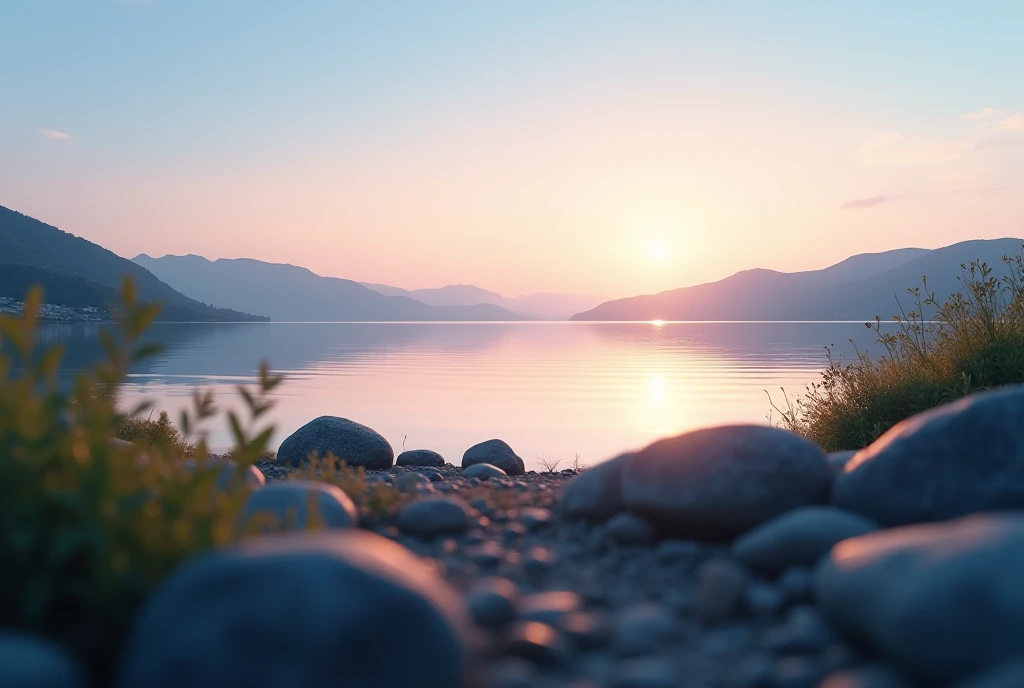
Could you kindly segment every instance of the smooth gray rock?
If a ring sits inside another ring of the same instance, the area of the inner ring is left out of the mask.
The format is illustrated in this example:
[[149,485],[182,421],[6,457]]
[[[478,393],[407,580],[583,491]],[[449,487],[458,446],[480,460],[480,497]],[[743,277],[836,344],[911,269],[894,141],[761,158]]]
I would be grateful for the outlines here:
[[403,507],[397,514],[396,525],[402,532],[429,538],[445,534],[461,533],[469,528],[470,520],[467,508],[460,500],[449,497],[431,497],[418,500]]
[[570,481],[561,494],[560,504],[562,512],[568,517],[596,521],[605,521],[624,510],[621,491],[621,481],[622,469],[630,454],[624,454],[587,469]]
[[621,513],[612,517],[606,524],[606,531],[609,537],[618,544],[627,545],[644,545],[651,544],[656,538],[656,530],[646,519],[630,513]]
[[680,627],[674,616],[662,606],[649,603],[637,603],[620,611],[614,620],[613,637],[613,648],[618,655],[625,656],[650,655],[659,653],[679,637]]
[[403,451],[397,458],[396,462],[396,466],[424,467],[440,467],[445,465],[445,459],[439,454],[431,450],[421,449]]
[[1024,650],[1021,655],[1018,659],[1009,660],[964,681],[956,684],[955,688],[1024,688]]
[[[204,470],[218,470],[217,486],[221,491],[229,492],[241,482],[250,488],[256,488],[266,485],[265,475],[255,466],[246,466],[239,474],[239,468],[237,463],[229,459],[208,458],[203,465]],[[196,459],[187,459],[184,465],[189,472],[194,473],[198,465]]]
[[329,416],[321,416],[311,421],[297,430],[282,442],[277,455],[279,462],[295,466],[307,461],[314,452],[321,460],[331,455],[351,467],[363,467],[367,469],[380,470],[392,467],[394,460],[394,451],[385,438],[370,428],[344,418]]
[[858,452],[855,450],[845,450],[827,454],[827,460],[833,473],[837,475],[843,471],[846,466]]
[[15,631],[0,630],[0,686],[15,688],[84,688],[85,684],[84,676],[72,657],[58,646],[47,640]]
[[678,688],[681,684],[680,677],[671,658],[665,657],[647,657],[635,659],[627,659],[616,664],[611,679],[611,688]]
[[463,470],[463,475],[468,478],[475,478],[481,480],[487,480],[493,478],[504,478],[509,475],[503,470],[491,464],[485,463],[480,463],[468,467]]
[[725,560],[712,559],[701,565],[697,572],[698,595],[696,613],[701,620],[711,623],[728,620],[737,614],[744,600],[747,583],[747,574],[742,568],[733,562]]
[[1020,585],[1024,562],[1024,514],[974,516],[947,523],[912,526],[873,533],[839,543],[816,572],[815,588],[820,608],[839,626],[870,640],[900,669],[928,685],[941,685],[966,677],[1020,655],[1024,642],[1024,585]]
[[836,478],[830,501],[840,507],[863,514],[887,527],[952,519],[975,512],[1024,508],[1024,385],[1015,385],[972,395],[907,419],[891,429],[871,445],[857,454]]
[[813,566],[840,541],[872,532],[880,528],[877,524],[860,515],[830,506],[808,506],[795,509],[773,519],[750,531],[735,541],[732,548],[733,555],[743,564],[755,570],[767,573],[777,573],[794,566]]
[[510,476],[521,475],[525,473],[525,466],[523,460],[517,456],[508,444],[499,439],[491,439],[468,448],[463,457],[462,466],[463,470],[475,464],[486,463],[498,467]]
[[[240,545],[195,559],[173,574],[146,605],[138,617],[124,654],[118,685],[124,688],[223,688],[227,686],[274,688],[282,685],[413,686],[448,688],[466,683],[472,628],[463,600],[415,556],[393,542],[365,532],[351,531],[340,533],[291,533],[249,540]],[[402,661],[392,661],[391,652],[400,646]]]
[[486,578],[473,584],[467,596],[467,603],[473,618],[477,625],[485,628],[500,629],[515,619],[517,612],[516,606],[520,596],[519,587],[513,582],[504,578]]
[[414,472],[397,476],[393,482],[395,488],[402,492],[414,492],[418,490],[433,488],[431,482],[426,476]]
[[622,495],[625,508],[648,518],[660,529],[693,538],[729,540],[772,518],[797,507],[820,503],[826,499],[832,476],[824,452],[807,440],[783,429],[758,425],[738,425],[703,429],[656,442],[628,458],[622,469]]
[[249,494],[243,510],[241,520],[243,529],[268,530],[304,530],[310,525],[311,507],[315,510],[316,518],[320,526],[328,528],[348,528],[358,524],[358,511],[352,500],[338,487],[327,483],[312,481],[287,481],[274,482]]

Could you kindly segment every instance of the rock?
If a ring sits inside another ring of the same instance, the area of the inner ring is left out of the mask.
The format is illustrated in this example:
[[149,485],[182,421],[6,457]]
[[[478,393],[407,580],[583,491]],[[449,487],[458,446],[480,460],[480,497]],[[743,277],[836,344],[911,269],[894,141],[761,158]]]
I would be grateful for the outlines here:
[[460,500],[449,497],[431,497],[418,500],[403,507],[397,514],[396,524],[401,531],[428,538],[435,537],[444,534],[462,533],[470,527],[469,513],[466,507]]
[[420,471],[420,475],[425,476],[431,483],[444,482],[445,480],[444,475],[436,470],[431,470],[430,469],[426,470]]
[[[207,470],[219,470],[217,484],[219,489],[226,492],[230,491],[241,481],[250,488],[266,485],[265,475],[255,466],[246,466],[239,475],[239,465],[229,459],[213,458],[208,458],[202,466]],[[184,464],[189,473],[194,473],[198,465],[195,459],[187,459]]]
[[553,591],[533,594],[521,598],[519,605],[519,619],[525,621],[535,621],[555,626],[559,626],[562,619],[567,615],[582,610],[583,602],[579,595],[573,592]]
[[423,449],[403,451],[397,458],[395,465],[399,466],[422,467],[443,467],[446,463],[443,457],[439,454],[431,450]]
[[779,579],[779,587],[786,601],[791,603],[809,600],[813,594],[813,575],[810,568],[798,566],[786,570]]
[[322,416],[311,421],[297,430],[282,442],[277,454],[280,463],[297,466],[306,461],[315,452],[321,460],[332,455],[349,466],[377,470],[391,468],[394,461],[393,449],[386,439],[372,429],[347,419],[333,416]]
[[769,629],[762,635],[762,644],[766,649],[779,654],[809,654],[816,655],[836,643],[837,639],[834,632],[825,622],[817,611],[811,607],[795,607],[790,613],[786,621],[782,624]]
[[746,572],[735,563],[724,560],[710,560],[701,565],[697,573],[698,581],[697,616],[704,621],[713,623],[726,620],[736,615],[743,603],[747,580]]
[[821,672],[810,658],[799,656],[793,656],[781,659],[776,663],[772,683],[773,688],[817,688],[821,679]]
[[408,473],[399,476],[394,479],[394,485],[400,492],[415,492],[419,490],[427,490],[432,488],[431,481],[424,475],[417,473]]
[[624,656],[646,655],[657,654],[679,636],[679,626],[672,614],[659,606],[648,603],[639,603],[628,607],[619,613],[615,619],[613,633],[613,647],[618,654]]
[[887,527],[951,519],[977,512],[1024,508],[1024,385],[1015,385],[991,391],[981,392],[917,415],[900,423],[855,456],[836,479],[831,498],[833,505],[863,514]]
[[559,623],[559,628],[575,647],[581,650],[589,650],[602,647],[607,644],[610,634],[609,624],[605,618],[599,614],[580,612],[573,612],[562,617]]
[[845,450],[827,454],[827,461],[834,474],[837,475],[843,471],[845,467],[857,453],[857,450]]
[[662,657],[625,660],[616,664],[611,681],[611,688],[678,688],[682,684],[673,663],[669,658]]
[[494,668],[488,684],[489,688],[534,688],[537,684],[536,670],[532,664],[526,660],[518,658],[501,660]]
[[492,465],[502,470],[509,476],[522,475],[526,472],[523,460],[515,454],[508,444],[498,439],[492,439],[472,446],[465,452],[462,462],[462,468],[465,469],[473,465],[484,463]]
[[813,566],[840,541],[878,530],[878,525],[862,516],[830,506],[808,506],[792,510],[765,523],[742,536],[734,543],[732,551],[737,560],[755,570],[767,573],[777,573],[793,566]]
[[608,520],[606,527],[606,532],[611,539],[622,545],[644,545],[651,544],[656,538],[656,532],[653,526],[646,519],[630,513],[620,513]]
[[[956,684],[955,688],[1021,688],[1024,684],[1024,655],[1022,657],[1004,662],[964,681]],[[892,688],[903,688],[902,684]]]
[[898,668],[927,685],[945,684],[971,675],[1020,655],[1024,633],[1024,588],[1019,579],[1024,567],[1024,514],[975,516],[947,523],[919,525],[878,532],[840,542],[816,572],[815,587],[820,608],[839,626],[872,641]]
[[688,538],[729,540],[791,509],[824,501],[833,478],[824,455],[817,446],[793,433],[775,427],[755,425],[739,425],[703,429],[656,442],[628,458],[622,469],[622,497],[626,509],[648,518],[658,527]]
[[0,686],[15,688],[85,688],[85,678],[73,658],[58,646],[47,640],[14,631],[0,631]]
[[557,667],[565,664],[569,656],[569,650],[565,640],[557,630],[550,626],[539,622],[530,621],[516,623],[509,632],[504,650],[506,655],[523,658],[540,666],[547,667]]
[[468,478],[474,478],[480,480],[485,480],[493,478],[504,478],[508,475],[502,470],[496,466],[486,463],[475,464],[463,470],[463,475]]
[[766,583],[753,583],[747,588],[745,596],[745,607],[754,617],[774,617],[782,610],[784,602],[783,595],[779,589]]
[[561,508],[566,517],[596,521],[604,521],[624,510],[621,493],[621,480],[622,468],[631,454],[624,454],[588,469],[570,481],[563,491],[560,500]]
[[748,654],[738,659],[729,671],[729,680],[726,685],[730,688],[774,688],[774,679],[775,668],[773,660],[770,656],[761,654]]
[[550,549],[545,547],[537,546],[529,549],[523,557],[523,567],[526,572],[531,575],[538,576],[544,574],[554,565],[557,560],[557,554]]
[[519,511],[519,521],[528,531],[535,531],[550,524],[552,520],[552,515],[550,510],[541,508],[529,507]]
[[520,592],[516,584],[505,578],[488,578],[475,582],[467,595],[467,603],[473,618],[477,625],[485,628],[500,629],[515,619],[517,612],[516,606],[520,596]]
[[[165,582],[140,612],[123,654],[119,683],[122,688],[221,688],[231,686],[270,688],[297,681],[303,685],[416,686],[443,688],[465,685],[469,666],[472,627],[463,600],[416,557],[395,543],[365,532],[349,531],[340,533],[291,533],[250,540],[232,548],[205,555],[185,564]],[[401,647],[402,661],[384,661],[388,648]]]
[[243,529],[270,530],[303,530],[309,527],[311,512],[309,507],[314,506],[317,522],[324,528],[346,528],[356,525],[358,521],[358,512],[353,502],[340,488],[326,483],[311,481],[277,481],[250,493],[243,509],[241,520]]
[[[846,669],[829,674],[818,688],[908,688],[908,686],[897,673],[885,667],[879,666],[866,666]],[[1020,683],[1015,683],[1001,688],[1014,688],[1024,685]]]

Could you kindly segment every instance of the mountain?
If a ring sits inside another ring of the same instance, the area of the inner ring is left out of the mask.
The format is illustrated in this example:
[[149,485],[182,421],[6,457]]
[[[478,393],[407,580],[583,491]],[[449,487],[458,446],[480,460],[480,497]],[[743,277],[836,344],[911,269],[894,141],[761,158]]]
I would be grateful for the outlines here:
[[77,291],[75,306],[97,306],[105,311],[126,273],[133,277],[140,298],[165,304],[160,320],[221,321],[248,321],[266,319],[262,317],[211,306],[192,299],[176,291],[144,268],[98,245],[0,205],[0,287],[0,296],[22,299],[28,286],[37,282],[45,288],[47,302],[57,304],[57,298],[71,298],[70,293]]
[[543,292],[512,298],[471,285],[451,285],[429,289],[407,290],[386,285],[362,282],[362,285],[383,294],[406,296],[430,305],[445,306],[488,304],[499,306],[527,318],[541,320],[565,320],[575,313],[592,308],[607,299],[599,296]]
[[143,254],[132,259],[184,293],[198,299],[212,301],[243,310],[258,310],[278,321],[498,321],[523,320],[521,316],[493,304],[431,306],[404,295],[386,295],[350,280],[320,276],[305,268],[286,264],[269,263],[251,259],[220,259],[212,261],[197,255],[153,257]]
[[648,295],[606,302],[591,310],[574,315],[572,319],[585,321],[714,320],[871,320],[877,315],[885,319],[897,312],[901,303],[908,311],[912,300],[907,288],[921,287],[923,275],[928,277],[928,288],[941,303],[960,288],[961,265],[980,259],[995,269],[997,277],[1006,273],[1006,267],[1001,260],[1004,255],[1016,255],[1022,251],[1022,239],[1004,239],[968,241],[933,250],[910,248],[878,253],[857,255],[822,270],[788,273],[762,269],[745,270],[719,281]]

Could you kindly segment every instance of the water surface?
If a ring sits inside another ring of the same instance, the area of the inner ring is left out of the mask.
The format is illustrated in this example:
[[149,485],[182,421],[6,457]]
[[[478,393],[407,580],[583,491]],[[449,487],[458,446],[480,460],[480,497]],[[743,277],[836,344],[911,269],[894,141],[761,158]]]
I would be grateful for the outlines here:
[[[133,370],[124,394],[126,403],[147,398],[176,415],[196,387],[213,388],[221,405],[239,408],[235,385],[253,383],[261,359],[286,376],[271,418],[278,426],[274,446],[295,429],[318,415],[340,415],[370,426],[386,437],[396,449],[431,448],[457,464],[467,446],[496,436],[505,440],[534,468],[541,457],[553,457],[568,465],[578,453],[582,464],[593,464],[661,437],[708,425],[739,422],[766,423],[770,408],[765,390],[797,392],[818,378],[826,362],[824,346],[833,345],[842,356],[852,354],[851,337],[859,346],[870,348],[872,334],[858,323],[301,323],[260,323],[252,324],[158,324],[152,334],[168,346],[163,353]],[[86,366],[100,354],[97,325],[46,325],[44,340],[67,344],[67,373]],[[213,446],[224,447],[230,441],[224,422],[210,427]]]

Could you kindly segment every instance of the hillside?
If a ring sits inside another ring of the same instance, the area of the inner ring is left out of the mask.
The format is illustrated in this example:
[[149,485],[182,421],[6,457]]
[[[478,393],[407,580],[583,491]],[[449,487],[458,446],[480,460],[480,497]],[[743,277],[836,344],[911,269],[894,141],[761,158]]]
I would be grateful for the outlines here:
[[594,307],[604,301],[603,297],[588,295],[543,292],[511,298],[471,285],[448,285],[440,288],[407,290],[391,286],[364,282],[362,285],[386,295],[400,295],[409,297],[430,305],[441,306],[488,304],[499,306],[527,318],[541,320],[566,320],[575,313]]
[[160,301],[165,305],[160,320],[235,321],[265,320],[266,318],[207,305],[179,293],[142,267],[98,245],[0,205],[0,259],[6,264],[36,268],[35,272],[9,269],[12,275],[3,281],[7,289],[16,290],[20,280],[33,276],[41,282],[47,294],[47,303],[58,303],[57,298],[70,298],[76,284],[84,290],[76,299],[96,299],[91,303],[80,303],[105,309],[109,302],[109,293],[99,287],[118,289],[125,274],[132,275],[141,298],[151,301]]
[[163,280],[193,298],[212,301],[241,310],[257,309],[278,321],[492,321],[523,320],[521,316],[491,304],[432,306],[409,297],[385,295],[350,280],[320,276],[303,267],[244,259],[220,259],[213,261],[196,255],[153,257],[143,254],[133,259],[141,266],[147,268]]
[[907,288],[920,286],[922,276],[929,276],[929,287],[940,301],[959,289],[960,266],[980,258],[1002,274],[1002,256],[1021,253],[1021,239],[970,240],[935,250],[907,249],[854,256],[823,270],[788,273],[759,269],[742,271],[720,281],[648,295],[606,302],[591,310],[574,315],[572,319],[585,321],[710,320],[872,320],[876,315],[886,319],[898,311],[897,297],[904,306],[911,304]]

